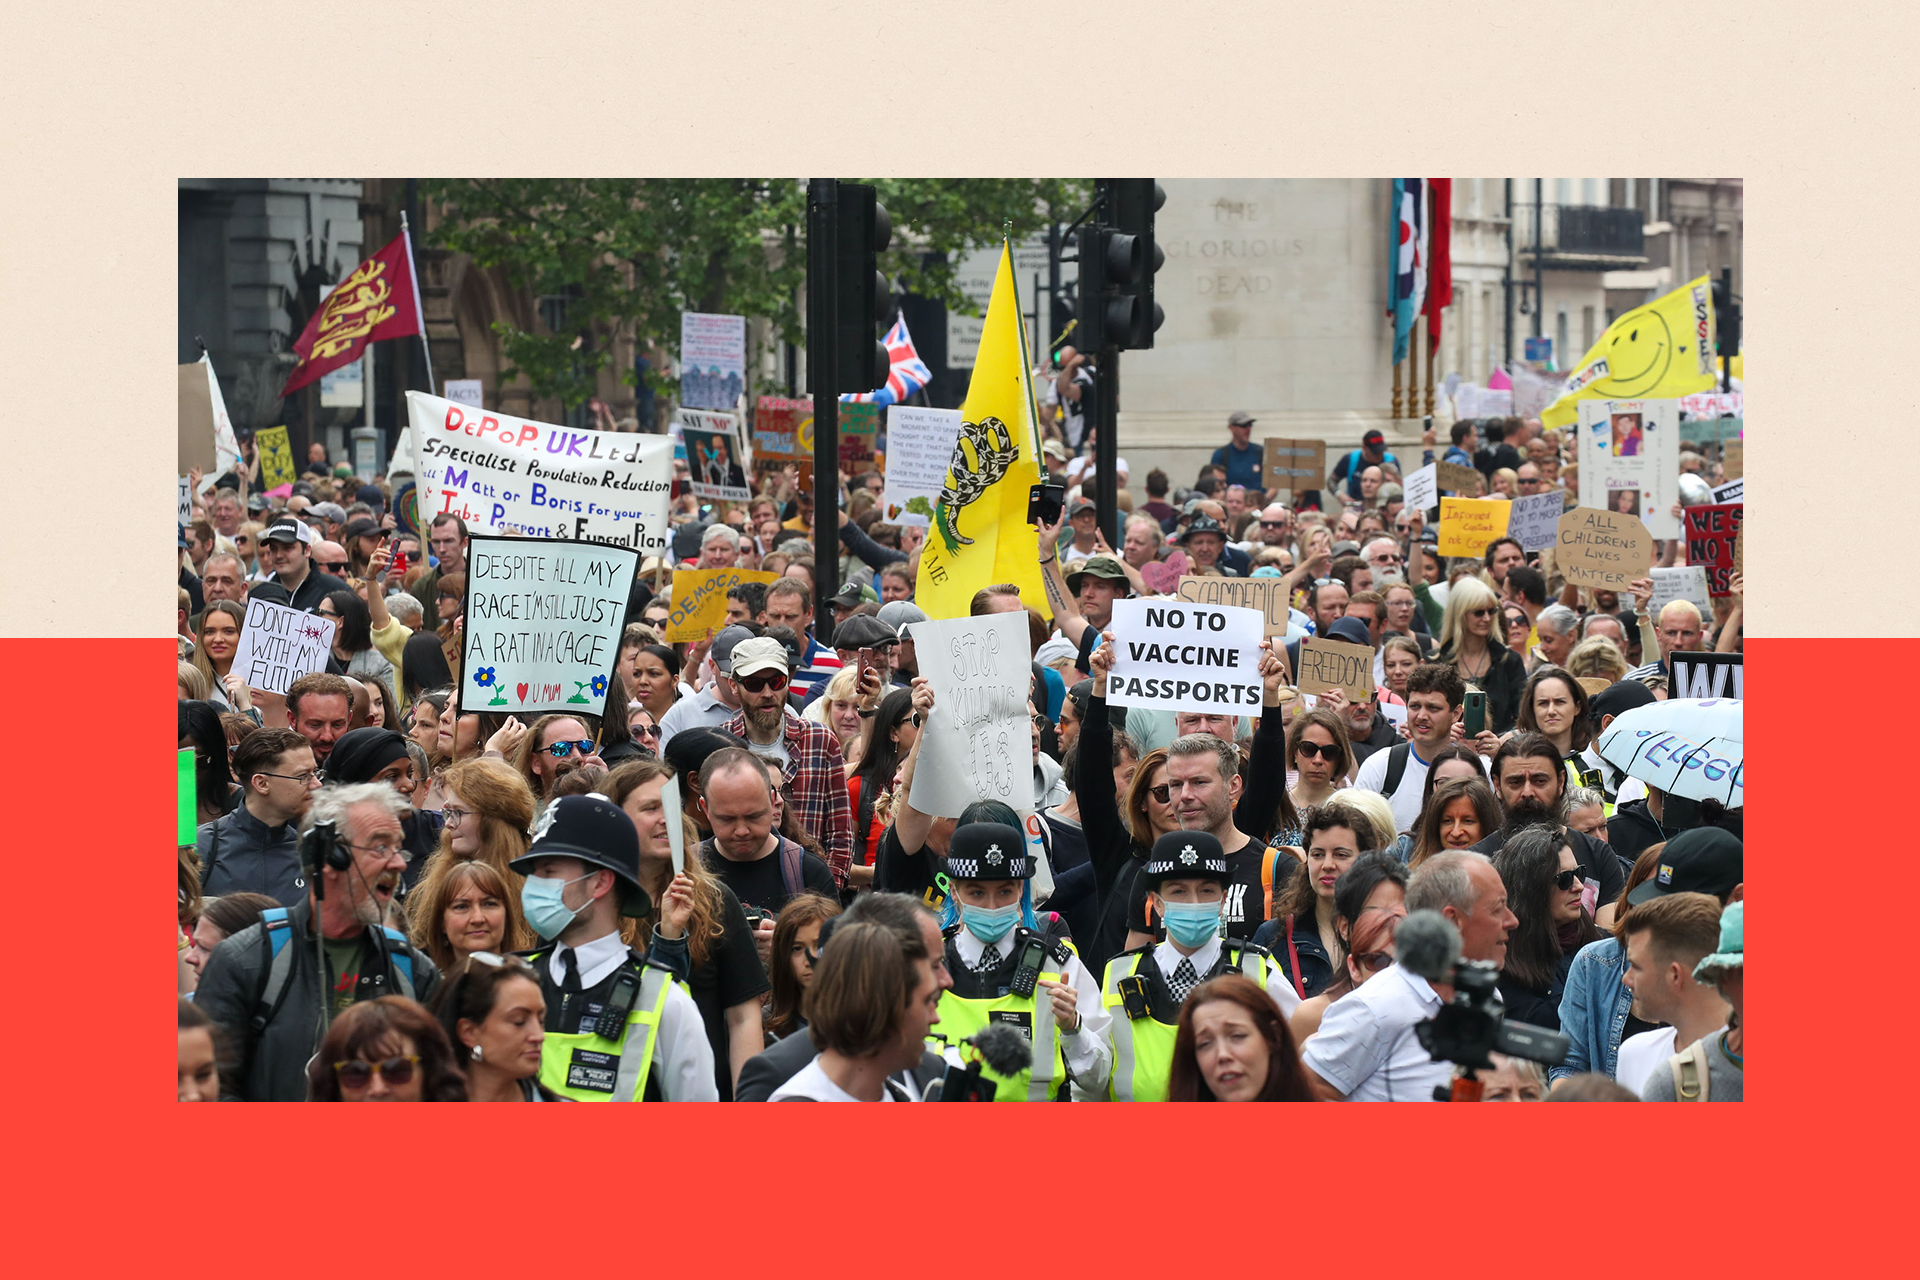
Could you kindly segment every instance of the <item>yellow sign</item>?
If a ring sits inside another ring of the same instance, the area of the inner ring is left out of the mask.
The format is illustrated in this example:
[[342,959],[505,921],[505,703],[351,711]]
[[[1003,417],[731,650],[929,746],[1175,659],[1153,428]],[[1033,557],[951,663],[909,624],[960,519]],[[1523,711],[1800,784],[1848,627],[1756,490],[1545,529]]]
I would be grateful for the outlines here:
[[672,574],[672,603],[665,639],[668,644],[705,640],[709,627],[716,632],[724,626],[727,608],[727,591],[742,582],[772,583],[778,575],[769,572],[725,568],[721,569],[678,569]]
[[283,425],[257,429],[255,437],[260,469],[259,482],[262,489],[269,490],[294,483],[297,478],[297,470],[291,451],[287,428]]
[[1510,502],[1495,499],[1485,500],[1442,497],[1440,501],[1440,523],[1438,529],[1438,553],[1443,556],[1481,557],[1492,542],[1506,533],[1511,507]]

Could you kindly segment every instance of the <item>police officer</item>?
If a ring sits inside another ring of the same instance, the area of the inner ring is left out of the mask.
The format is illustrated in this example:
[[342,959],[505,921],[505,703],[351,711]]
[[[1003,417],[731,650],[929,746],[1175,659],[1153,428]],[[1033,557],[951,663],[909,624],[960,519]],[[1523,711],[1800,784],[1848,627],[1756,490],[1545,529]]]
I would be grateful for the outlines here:
[[667,970],[627,947],[619,933],[621,916],[645,917],[652,904],[639,882],[638,835],[628,815],[601,795],[561,797],[543,812],[527,853],[509,865],[526,876],[521,901],[528,922],[547,944],[523,954],[536,970],[548,1008],[539,1082],[557,1094],[579,1101],[718,1100],[712,1053],[699,1012],[686,987]]
[[1223,847],[1213,835],[1199,830],[1178,830],[1159,837],[1138,877],[1166,927],[1166,941],[1125,951],[1108,962],[1101,1000],[1110,1017],[1109,1032],[1114,1062],[1109,1099],[1127,1101],[1165,1101],[1180,1008],[1188,993],[1203,981],[1230,971],[1240,972],[1262,985],[1287,1018],[1300,1000],[1266,950],[1250,942],[1220,937],[1221,907],[1231,875]]
[[1044,927],[1035,917],[1030,883],[1036,869],[1014,812],[1006,808],[1003,821],[973,821],[957,827],[948,846],[947,871],[951,886],[942,921],[947,966],[953,985],[940,996],[938,1023],[928,1043],[945,1051],[950,1062],[961,1063],[959,1043],[992,1024],[1013,1025],[1027,1037],[1034,1054],[1031,1069],[1010,1078],[983,1067],[982,1076],[995,1083],[994,1101],[1055,1100],[1071,1079],[1076,1097],[1103,1097],[1113,1058],[1104,1033],[1110,1016],[1102,1006],[1096,981],[1075,953],[1062,918],[1051,912]]

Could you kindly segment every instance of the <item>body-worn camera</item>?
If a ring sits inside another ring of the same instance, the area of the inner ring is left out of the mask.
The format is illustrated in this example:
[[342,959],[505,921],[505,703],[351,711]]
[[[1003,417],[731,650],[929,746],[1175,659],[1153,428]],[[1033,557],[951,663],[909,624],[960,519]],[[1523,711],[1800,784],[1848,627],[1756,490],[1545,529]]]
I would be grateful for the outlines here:
[[1519,1022],[1509,1022],[1494,999],[1499,973],[1498,967],[1487,961],[1457,961],[1451,981],[1455,995],[1434,1018],[1415,1026],[1420,1043],[1436,1061],[1447,1061],[1476,1070],[1492,1070],[1494,1065],[1489,1054],[1494,1051],[1552,1066],[1563,1063],[1571,1045],[1568,1037],[1556,1031]]

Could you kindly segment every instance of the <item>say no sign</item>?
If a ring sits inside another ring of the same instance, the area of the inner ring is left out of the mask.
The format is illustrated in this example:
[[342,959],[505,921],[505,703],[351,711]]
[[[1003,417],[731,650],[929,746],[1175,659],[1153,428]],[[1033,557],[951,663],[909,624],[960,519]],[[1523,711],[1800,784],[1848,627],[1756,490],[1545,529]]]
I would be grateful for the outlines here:
[[1115,662],[1110,674],[1107,697],[1110,704],[1168,710],[1239,715],[1258,714],[1262,699],[1262,680],[1258,668],[1264,628],[1264,615],[1251,608],[1192,604],[1157,600],[1116,600],[1110,627],[1115,637]]

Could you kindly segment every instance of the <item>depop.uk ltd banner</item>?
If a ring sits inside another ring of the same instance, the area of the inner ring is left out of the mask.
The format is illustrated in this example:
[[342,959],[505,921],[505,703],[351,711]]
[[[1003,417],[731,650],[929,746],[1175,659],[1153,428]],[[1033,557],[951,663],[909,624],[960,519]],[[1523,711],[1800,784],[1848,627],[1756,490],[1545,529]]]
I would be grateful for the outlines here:
[[459,710],[521,715],[549,711],[601,712],[616,657],[639,552],[592,542],[474,536],[469,541]]
[[445,511],[460,516],[474,532],[490,533],[509,526],[533,537],[575,539],[628,547],[647,554],[664,551],[669,540],[668,513],[672,475],[672,441],[662,436],[587,431],[517,418],[503,413],[477,411],[443,398],[407,392],[422,519],[428,520]]

